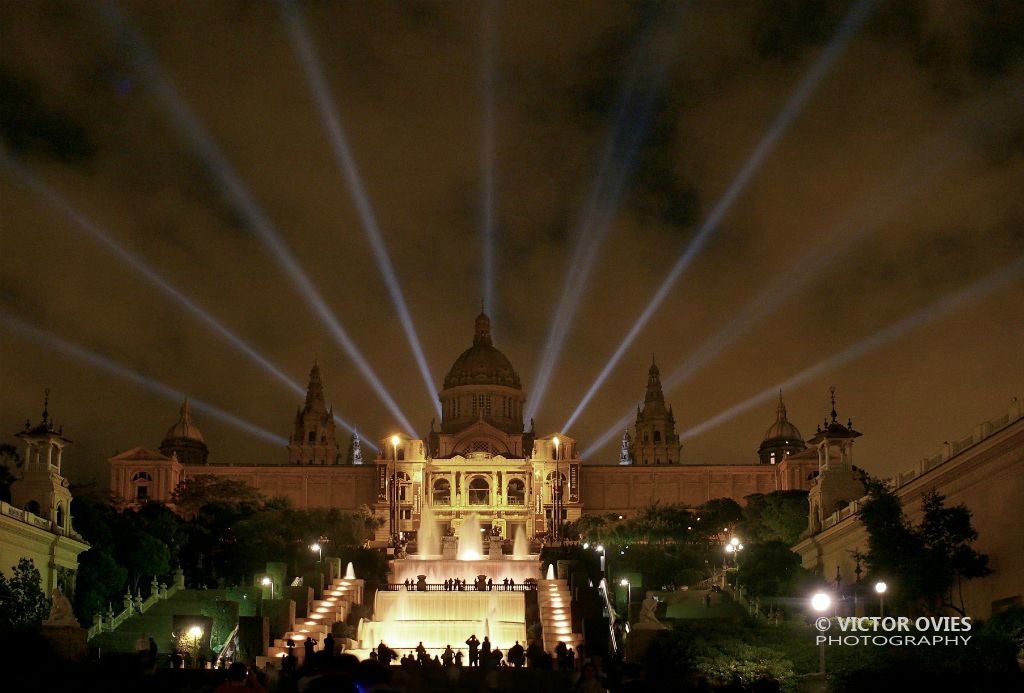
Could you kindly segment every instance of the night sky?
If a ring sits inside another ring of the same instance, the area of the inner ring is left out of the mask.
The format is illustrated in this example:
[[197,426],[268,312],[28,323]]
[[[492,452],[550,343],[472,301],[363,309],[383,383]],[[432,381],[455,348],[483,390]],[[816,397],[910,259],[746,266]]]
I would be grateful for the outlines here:
[[[281,9],[275,2],[4,2],[0,3],[0,234],[0,424],[9,443],[28,415],[38,421],[44,388],[51,388],[50,412],[75,444],[64,468],[74,482],[107,484],[106,457],[140,444],[156,448],[180,404],[57,350],[30,330],[43,330],[285,438],[301,399],[89,235],[25,181],[38,180],[299,384],[318,358],[335,412],[375,440],[397,430],[397,420],[318,317],[218,174],[173,116],[161,74],[232,170],[421,437],[435,412],[337,160]],[[492,317],[495,341],[519,371],[529,397],[563,286],[583,275],[572,259],[581,247],[596,258],[535,421],[540,435],[561,427],[836,33],[853,3],[803,0],[707,2],[682,5],[608,2],[304,2],[299,5],[436,386],[470,339],[485,292],[483,230],[493,217],[494,259]],[[1024,258],[1024,3],[880,1],[815,87],[569,433],[586,449],[642,399],[652,353],[666,376],[695,353],[706,355],[691,377],[668,394],[681,433]],[[1024,395],[1024,274],[1019,263],[1009,277],[856,358],[822,370],[785,392],[790,418],[808,438],[829,409],[828,389],[836,385],[840,416],[861,430],[856,461],[872,473],[888,474],[909,467]],[[750,463],[776,408],[769,399],[685,440],[683,460],[692,463]],[[287,453],[268,440],[197,412],[216,463],[284,463]],[[485,165],[488,84],[493,87],[493,169]],[[587,462],[615,463],[619,432]]]

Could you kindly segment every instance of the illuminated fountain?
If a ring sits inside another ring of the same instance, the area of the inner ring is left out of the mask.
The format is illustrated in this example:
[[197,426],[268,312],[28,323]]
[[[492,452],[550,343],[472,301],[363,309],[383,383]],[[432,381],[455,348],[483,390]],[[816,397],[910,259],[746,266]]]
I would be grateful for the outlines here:
[[524,528],[520,526],[516,528],[514,533],[513,554],[513,558],[520,560],[529,558],[529,542]]
[[471,513],[457,531],[458,541],[458,559],[461,561],[477,561],[482,558],[483,552],[480,522],[476,513]]
[[[523,591],[503,590],[504,580],[510,578],[518,586],[541,579],[539,556],[529,554],[527,536],[517,532],[515,544],[516,552],[513,557],[489,558],[484,556],[479,517],[472,513],[458,529],[457,559],[438,557],[439,531],[432,517],[426,511],[418,538],[417,554],[392,561],[389,581],[394,587],[390,590],[378,590],[374,602],[374,620],[360,620],[357,637],[363,650],[375,647],[383,640],[389,647],[400,651],[414,649],[421,641],[428,650],[439,652],[449,644],[456,648],[473,633],[481,640],[487,635],[495,647],[505,650],[517,642],[526,643],[525,595]],[[444,583],[453,579],[467,582],[465,590],[444,589]],[[494,589],[488,590],[484,587],[489,578]]]
[[435,557],[441,555],[441,535],[432,509],[428,506],[423,508],[420,523],[419,530],[417,534],[417,550],[416,557],[421,559],[428,557]]
[[356,579],[353,563],[350,561],[347,565],[344,577],[345,580],[352,580]]

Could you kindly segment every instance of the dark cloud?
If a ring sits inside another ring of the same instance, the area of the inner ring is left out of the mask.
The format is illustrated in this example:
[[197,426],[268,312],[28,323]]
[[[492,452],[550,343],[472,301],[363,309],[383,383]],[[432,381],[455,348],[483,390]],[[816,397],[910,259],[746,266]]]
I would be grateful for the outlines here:
[[[1023,186],[1021,3],[879,1],[869,23],[824,80],[571,433],[586,446],[640,398],[652,350],[667,373],[733,320],[773,279],[791,276],[801,289],[669,397],[681,426],[691,426],[999,268],[1022,251]],[[497,341],[521,373],[528,393],[568,261],[610,132],[613,162],[628,169],[625,188],[536,425],[549,432],[564,421],[849,10],[852,2],[775,0],[755,3],[502,3],[496,19]],[[129,66],[118,32],[88,3],[5,3],[0,28],[0,134],[36,175],[299,382],[317,356],[336,410],[374,437],[392,432],[394,420],[254,235],[189,144],[179,138],[145,81]],[[481,4],[305,2],[301,5],[437,384],[468,340],[480,296]],[[120,3],[181,95],[238,172],[295,256],[408,415],[424,428],[433,412],[337,166],[276,3],[226,1],[191,4],[147,1]],[[281,434],[287,431],[297,398],[11,179],[0,173],[4,260],[0,265],[1,308]],[[906,466],[1022,394],[1024,316],[1013,286],[787,396],[791,417],[808,433],[827,408],[828,384],[840,387],[842,407],[864,432],[859,461],[876,474]],[[154,445],[176,415],[176,406],[22,339],[0,326],[4,425],[15,431],[49,384],[54,407],[78,445],[75,476],[104,479],[103,457],[137,444]],[[774,412],[757,410],[688,442],[685,455],[691,461],[748,462]],[[220,461],[280,463],[283,453],[215,421],[201,423]],[[898,178],[902,165],[970,108],[966,127],[943,136],[941,170],[912,184]],[[843,222],[864,236],[822,265],[799,264],[805,250]],[[881,220],[862,206],[888,184],[901,203]]]

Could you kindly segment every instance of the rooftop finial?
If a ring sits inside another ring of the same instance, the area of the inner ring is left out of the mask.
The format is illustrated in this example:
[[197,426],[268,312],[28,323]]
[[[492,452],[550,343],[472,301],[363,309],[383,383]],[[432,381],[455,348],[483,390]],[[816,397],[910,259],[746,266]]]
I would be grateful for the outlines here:
[[44,388],[44,408],[42,414],[42,421],[45,425],[48,421],[48,403],[50,392],[50,388]]
[[831,414],[832,422],[835,423],[837,422],[836,399],[835,395],[836,389],[834,385],[830,387],[831,403],[832,407]]
[[787,418],[787,411],[783,399],[782,390],[780,387],[779,394],[779,399],[777,409],[777,415],[780,420]]

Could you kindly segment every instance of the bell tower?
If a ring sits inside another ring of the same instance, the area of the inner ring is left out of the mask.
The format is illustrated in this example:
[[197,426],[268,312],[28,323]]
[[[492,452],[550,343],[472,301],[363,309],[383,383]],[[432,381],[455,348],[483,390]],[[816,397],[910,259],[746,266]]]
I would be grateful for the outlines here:
[[41,422],[33,427],[27,420],[23,430],[16,435],[25,443],[23,471],[21,477],[11,484],[12,505],[48,520],[63,533],[72,533],[70,506],[72,498],[68,482],[62,475],[62,459],[63,449],[70,441],[63,437],[62,431],[50,418],[48,410],[49,388],[45,392]]
[[336,437],[333,408],[328,408],[325,402],[324,389],[318,364],[315,362],[309,374],[309,381],[304,406],[297,411],[293,434],[289,443],[289,462],[293,464],[312,465],[329,465],[338,464],[340,453]]
[[813,534],[822,531],[825,519],[841,508],[864,495],[864,487],[859,470],[852,464],[852,447],[855,439],[863,434],[853,429],[852,418],[845,426],[839,422],[836,406],[835,387],[830,389],[831,399],[831,420],[826,419],[823,425],[818,427],[815,435],[807,442],[817,451],[819,470],[812,483],[808,498],[810,508],[809,531]]
[[671,406],[666,407],[659,370],[653,358],[649,369],[647,387],[642,409],[638,406],[633,443],[633,456],[634,464],[643,465],[676,465],[680,463],[681,451],[681,444],[676,433],[674,416]]

